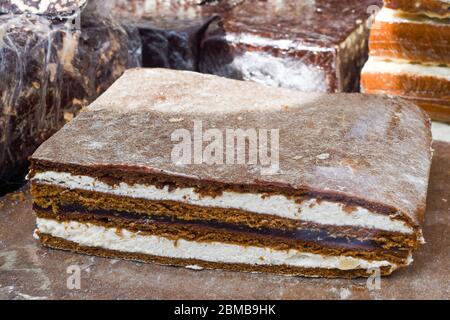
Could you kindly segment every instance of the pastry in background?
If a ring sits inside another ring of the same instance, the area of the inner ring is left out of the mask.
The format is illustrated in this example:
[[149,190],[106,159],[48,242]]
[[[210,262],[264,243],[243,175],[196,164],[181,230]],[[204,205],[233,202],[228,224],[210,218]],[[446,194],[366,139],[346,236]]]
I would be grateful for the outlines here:
[[[436,5],[440,3],[445,7],[444,1],[386,1],[386,7],[379,12],[372,27],[369,43],[369,59],[362,70],[361,83],[362,92],[373,94],[386,94],[400,96],[415,103],[428,112],[433,120],[445,122],[450,122],[450,17],[446,16]],[[426,15],[422,14],[426,7]],[[447,1],[446,9],[450,7]],[[436,16],[443,17],[439,20]]]
[[[82,107],[86,106],[105,90],[130,66],[138,66],[140,62],[140,40],[137,34],[121,25],[83,2],[83,6],[70,16],[62,16],[44,11],[34,14],[15,14],[13,10],[0,16],[0,93],[0,185],[14,175],[25,171],[28,157],[36,148],[76,114]],[[5,3],[2,10],[7,12]]]
[[202,41],[199,71],[241,80],[248,80],[272,86],[311,92],[350,92],[359,90],[359,79],[360,71],[367,57],[367,42],[372,6],[382,4],[379,0],[315,0],[302,0],[270,1],[249,0],[243,2],[210,24]]

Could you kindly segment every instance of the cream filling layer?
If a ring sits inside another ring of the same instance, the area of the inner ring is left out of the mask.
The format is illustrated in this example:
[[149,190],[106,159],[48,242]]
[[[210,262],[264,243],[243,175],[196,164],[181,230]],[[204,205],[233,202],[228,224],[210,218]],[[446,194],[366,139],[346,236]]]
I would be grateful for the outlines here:
[[37,227],[39,232],[71,241],[83,246],[96,247],[123,252],[139,253],[156,256],[185,259],[196,259],[204,261],[235,264],[266,265],[283,265],[307,268],[320,268],[345,270],[379,268],[386,266],[394,270],[398,266],[387,261],[373,261],[343,256],[325,256],[318,254],[307,253],[296,250],[275,250],[267,248],[252,246],[245,246],[215,242],[204,242],[188,241],[181,239],[175,241],[164,237],[151,235],[142,235],[138,232],[134,232],[124,229],[108,228],[88,223],[82,223],[74,221],[66,222],[61,222],[49,219],[37,218]]
[[376,213],[361,207],[357,207],[351,212],[345,211],[344,205],[340,203],[312,199],[298,203],[294,200],[283,195],[270,195],[251,193],[225,192],[215,197],[203,196],[195,192],[194,188],[179,188],[169,191],[169,187],[160,188],[150,185],[135,184],[131,185],[122,182],[117,185],[112,186],[92,177],[76,175],[62,172],[47,171],[36,173],[32,180],[38,183],[43,183],[71,189],[78,189],[156,201],[174,201],[206,207],[212,207],[243,210],[258,214],[267,214],[302,221],[325,225],[352,226],[369,228],[402,233],[413,233],[413,229],[400,220],[396,220],[389,216]]
[[414,76],[423,77],[432,77],[445,79],[446,81],[450,81],[450,67],[432,65],[428,65],[416,64],[409,63],[403,60],[384,60],[380,58],[370,57],[364,66],[362,73],[377,73],[400,74],[409,74]]

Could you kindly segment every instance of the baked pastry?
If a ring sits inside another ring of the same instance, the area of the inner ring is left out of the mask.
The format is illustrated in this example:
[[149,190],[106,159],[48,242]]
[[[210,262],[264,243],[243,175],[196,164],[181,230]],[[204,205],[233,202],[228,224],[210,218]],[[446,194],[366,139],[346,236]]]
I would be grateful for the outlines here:
[[381,1],[373,0],[352,0],[348,1],[334,0],[318,0],[314,1],[304,0],[268,1],[248,0],[235,7],[209,25],[201,44],[199,68],[200,72],[213,74],[241,80],[249,80],[273,86],[311,92],[351,92],[359,90],[359,79],[360,71],[367,57],[367,43],[371,13],[370,6],[381,5]]
[[423,240],[421,226],[424,216],[431,155],[430,121],[421,109],[402,99],[354,94],[302,93],[190,72],[164,69],[133,69],[128,71],[99,98],[33,153],[30,175],[34,210],[37,216],[37,233],[43,245],[89,254],[198,268],[212,268],[311,276],[338,277],[369,276],[375,267],[384,275],[411,263],[413,252]]
[[80,26],[69,25],[69,19],[37,14],[0,14],[0,27],[2,31],[0,46],[0,67],[1,73],[0,90],[1,94],[0,105],[0,184],[15,174],[25,173],[28,165],[27,159],[39,145],[54,133],[67,121],[71,119],[83,107],[89,104],[120,76],[127,67],[135,67],[140,65],[140,40],[137,31],[128,30],[114,20],[87,6],[76,15],[81,15]]
[[393,60],[397,59],[406,60],[416,63],[441,65],[450,65],[450,24],[448,20],[431,19],[415,15],[407,15],[397,10],[383,8],[376,16],[375,22],[372,26],[369,40],[370,54],[377,57],[382,57]]

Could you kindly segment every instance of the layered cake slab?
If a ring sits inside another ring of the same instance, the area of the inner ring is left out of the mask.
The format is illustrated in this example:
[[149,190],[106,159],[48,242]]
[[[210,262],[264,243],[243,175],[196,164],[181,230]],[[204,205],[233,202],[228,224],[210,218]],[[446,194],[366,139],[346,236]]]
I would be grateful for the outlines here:
[[398,9],[408,13],[419,14],[425,15],[430,17],[443,19],[450,18],[450,0],[384,0],[385,6],[392,9]]
[[383,2],[375,0],[351,0],[347,1],[335,0],[290,0],[282,1],[270,0],[266,1],[246,0],[209,25],[201,44],[199,68],[200,72],[213,74],[241,80],[248,80],[272,86],[293,89],[306,92],[342,92],[359,91],[359,76],[361,68],[367,58],[367,40],[369,33],[370,6],[379,5]]
[[424,64],[445,65],[450,65],[450,19],[442,20],[423,17],[415,15],[407,15],[398,10],[393,10],[388,8],[384,8],[377,14],[375,22],[372,26],[370,36],[369,44],[371,56],[382,57],[390,59],[403,59]]
[[373,57],[371,57],[363,68],[362,73],[361,88],[363,92],[368,93],[397,95],[413,101],[429,113],[433,120],[450,122],[450,68],[443,66],[429,66],[418,64],[413,64],[406,61],[386,61]]
[[412,253],[423,240],[421,226],[424,216],[431,157],[430,121],[422,110],[405,100],[374,95],[348,94],[303,93],[190,72],[164,69],[133,69],[127,71],[110,89],[34,152],[29,178],[32,186],[33,208],[37,216],[37,233],[43,245],[83,253],[195,268],[209,268],[308,276],[341,277],[369,276],[375,272],[386,275],[412,262]]

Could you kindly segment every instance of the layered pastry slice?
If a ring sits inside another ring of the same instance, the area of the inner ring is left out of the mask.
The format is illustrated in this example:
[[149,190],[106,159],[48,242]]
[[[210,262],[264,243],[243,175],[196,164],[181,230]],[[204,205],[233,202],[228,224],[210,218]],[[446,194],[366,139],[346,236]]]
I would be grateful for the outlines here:
[[30,175],[34,211],[37,216],[37,233],[43,245],[83,253],[196,268],[211,268],[310,276],[349,277],[367,276],[377,271],[385,275],[412,262],[412,253],[423,240],[420,224],[423,220],[431,157],[431,141],[430,124],[426,114],[414,105],[401,99],[355,94],[308,94],[184,71],[161,69],[134,69],[126,72],[111,88],[71,122],[41,146],[32,157]]
[[385,6],[392,9],[398,9],[408,13],[419,14],[425,15],[430,17],[443,19],[450,18],[450,0],[384,0]]
[[427,111],[434,120],[450,122],[450,67],[438,66],[429,66],[418,64],[413,64],[406,61],[385,61],[371,56],[362,71],[361,82],[361,90],[366,93],[398,95],[414,102]]
[[393,10],[388,8],[384,8],[377,14],[375,22],[372,26],[371,31],[369,44],[371,56],[383,57],[393,59],[402,59],[427,64],[438,64],[450,65],[450,19],[431,19],[426,17],[415,15],[409,15],[397,10]]

